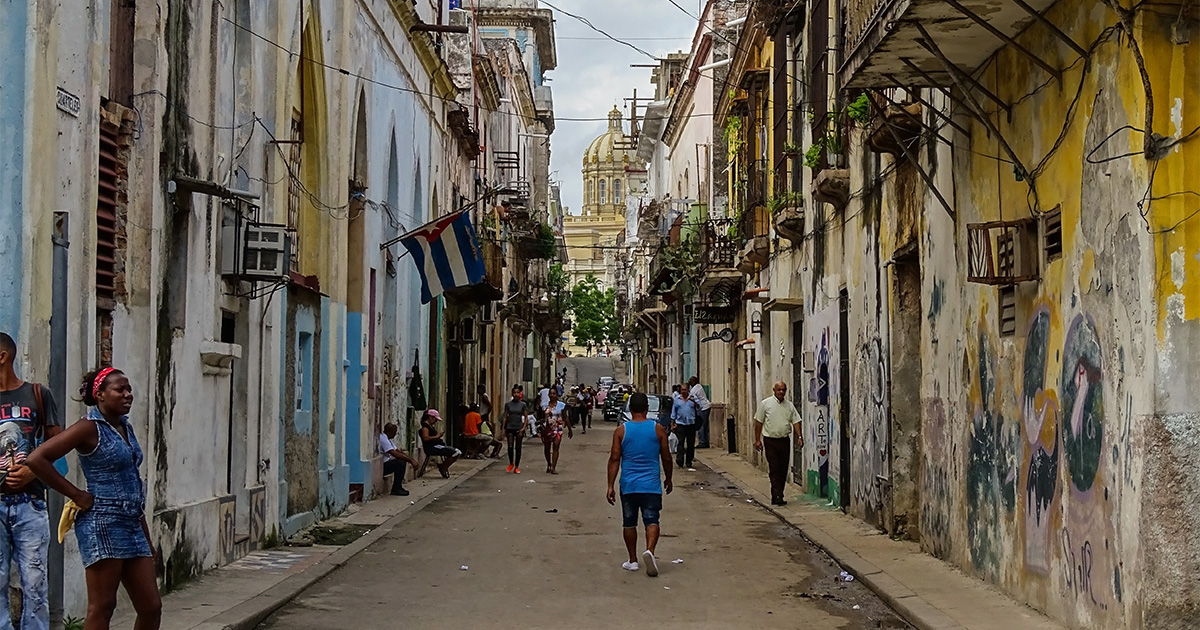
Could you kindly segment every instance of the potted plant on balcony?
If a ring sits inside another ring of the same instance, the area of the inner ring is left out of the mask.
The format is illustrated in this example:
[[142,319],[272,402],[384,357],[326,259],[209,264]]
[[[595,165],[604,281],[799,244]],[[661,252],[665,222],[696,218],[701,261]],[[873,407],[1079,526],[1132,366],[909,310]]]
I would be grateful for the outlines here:
[[782,152],[784,156],[790,159],[793,159],[799,156],[802,152],[801,146],[793,142],[787,142],[783,148]]
[[768,203],[768,207],[774,218],[775,229],[778,234],[794,242],[798,242],[803,239],[804,219],[804,199],[802,193],[795,191],[787,191],[773,198]]
[[537,259],[553,259],[557,254],[557,244],[553,229],[548,225],[543,223],[537,225],[529,235],[521,238],[517,241],[518,254],[523,258],[532,260]]

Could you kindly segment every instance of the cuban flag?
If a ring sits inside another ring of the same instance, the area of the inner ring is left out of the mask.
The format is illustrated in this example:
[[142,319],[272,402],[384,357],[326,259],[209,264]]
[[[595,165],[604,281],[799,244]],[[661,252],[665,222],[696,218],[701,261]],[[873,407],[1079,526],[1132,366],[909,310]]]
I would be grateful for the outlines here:
[[400,241],[411,255],[422,277],[422,304],[428,303],[448,289],[473,285],[484,281],[486,272],[481,250],[470,218],[465,210],[435,220],[405,235]]

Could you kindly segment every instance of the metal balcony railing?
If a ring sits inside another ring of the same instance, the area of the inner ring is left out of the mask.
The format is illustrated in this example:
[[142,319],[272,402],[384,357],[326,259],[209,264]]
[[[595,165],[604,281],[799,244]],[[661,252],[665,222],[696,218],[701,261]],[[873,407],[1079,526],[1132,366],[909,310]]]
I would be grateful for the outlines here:
[[734,222],[730,219],[717,219],[704,222],[701,244],[701,263],[705,271],[734,269],[739,248],[739,242],[729,235]]

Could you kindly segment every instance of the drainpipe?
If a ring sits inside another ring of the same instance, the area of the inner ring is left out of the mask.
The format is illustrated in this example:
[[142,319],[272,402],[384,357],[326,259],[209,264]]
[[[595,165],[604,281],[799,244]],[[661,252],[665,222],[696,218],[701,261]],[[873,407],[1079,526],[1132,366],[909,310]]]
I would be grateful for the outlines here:
[[[883,497],[884,485],[890,490],[892,486],[891,482],[893,458],[893,424],[891,415],[892,411],[892,353],[891,340],[892,314],[890,297],[893,284],[893,269],[895,262],[894,258],[884,263],[883,268],[884,275],[881,296],[884,308],[885,323],[881,328],[881,351],[883,355],[880,360],[885,362],[884,378],[886,391],[884,398],[884,417],[886,429],[886,441],[887,455],[885,462],[884,479],[875,479],[879,489],[879,512],[882,520]],[[888,531],[887,524],[884,522],[884,530]]]
[[[68,239],[69,217],[67,212],[54,212],[52,271],[52,313],[50,323],[50,348],[49,385],[56,401],[66,401],[67,326],[68,258],[69,243]],[[63,578],[64,554],[62,544],[52,535],[48,553],[49,571],[48,595],[51,624],[60,623],[63,613],[63,597],[64,585]],[[63,497],[56,492],[48,491],[47,496],[50,510],[49,519],[51,523],[58,523],[64,503]]]

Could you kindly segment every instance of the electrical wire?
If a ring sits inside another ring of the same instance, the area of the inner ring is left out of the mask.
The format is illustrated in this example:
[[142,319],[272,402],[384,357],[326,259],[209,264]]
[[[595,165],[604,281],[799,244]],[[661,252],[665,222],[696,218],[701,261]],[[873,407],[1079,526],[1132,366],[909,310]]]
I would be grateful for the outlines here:
[[622,40],[615,37],[603,30],[595,26],[591,21],[586,18],[561,9],[550,3],[545,0],[541,0],[541,3],[556,11],[574,19],[582,23],[594,31],[617,43],[622,44],[651,59],[657,61],[658,57],[633,44],[628,41]]

